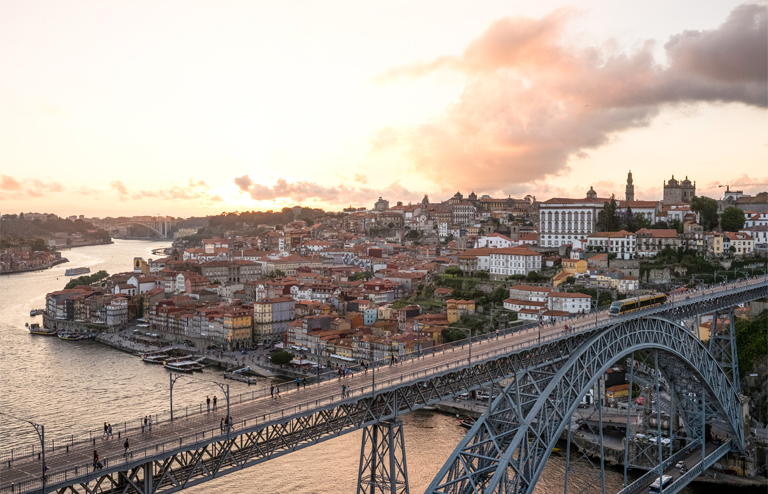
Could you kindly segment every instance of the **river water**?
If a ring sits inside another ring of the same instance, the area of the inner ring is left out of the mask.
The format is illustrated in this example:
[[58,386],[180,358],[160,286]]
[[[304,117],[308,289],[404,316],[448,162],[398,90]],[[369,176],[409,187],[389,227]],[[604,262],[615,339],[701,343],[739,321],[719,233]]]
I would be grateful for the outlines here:
[[[89,267],[92,273],[104,268],[111,274],[132,270],[133,257],[152,258],[151,249],[167,246],[168,242],[115,240],[113,245],[82,247],[62,252],[71,262],[42,271],[0,277],[0,411],[45,425],[47,438],[100,428],[105,421],[118,428],[126,422],[134,423],[146,414],[165,413],[169,407],[169,373],[160,366],[145,365],[137,357],[94,342],[69,342],[47,337],[31,336],[24,327],[25,322],[42,322],[42,317],[29,318],[29,310],[44,307],[44,294],[63,288],[69,278],[63,275],[68,267]],[[233,492],[274,493],[338,493],[355,492],[362,433],[357,431],[191,488],[186,492],[222,494]],[[403,416],[407,462],[411,492],[423,492],[465,433],[453,417],[434,412],[420,411]],[[216,394],[218,388],[207,383],[181,379],[174,387],[174,408],[182,406],[197,407],[205,396]],[[566,458],[563,452],[552,454],[536,487],[536,493],[562,492]],[[0,449],[37,440],[31,425],[4,416],[0,422]],[[571,473],[571,489],[593,485],[592,493],[600,491],[596,476],[576,471]],[[622,472],[608,470],[606,474],[607,492],[616,492],[621,488]],[[254,390],[241,383],[230,381],[231,394]],[[700,487],[684,489],[684,493],[713,492],[717,489]],[[260,386],[268,387],[270,382],[265,378]]]

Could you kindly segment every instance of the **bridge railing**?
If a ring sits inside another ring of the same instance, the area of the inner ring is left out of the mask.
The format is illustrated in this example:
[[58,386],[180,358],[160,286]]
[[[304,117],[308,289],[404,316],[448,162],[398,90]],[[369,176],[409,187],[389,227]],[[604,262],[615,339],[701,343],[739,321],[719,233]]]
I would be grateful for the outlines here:
[[[654,478],[658,478],[659,475],[657,467],[646,473],[616,494],[635,494],[647,490],[649,484]],[[690,443],[667,459],[663,463],[665,469],[675,464],[691,452],[697,447],[701,447],[699,443]]]
[[[593,316],[592,313],[554,324],[579,324],[567,333],[560,332],[542,336],[532,336],[539,331],[539,323],[534,323],[474,337],[471,344],[480,346],[488,340],[505,339],[510,335],[531,334],[531,338],[521,342],[474,355],[472,361],[476,363],[504,354],[510,353],[551,341],[572,336],[572,334],[585,332],[607,324],[612,324],[637,317],[637,313],[595,322],[590,322],[586,325],[578,323]],[[377,391],[384,391],[393,386],[397,387],[404,382],[427,377],[433,374],[469,365],[469,358],[463,358],[447,364],[443,364],[375,383]],[[46,451],[68,451],[76,446],[93,445],[98,437],[103,437],[103,428],[75,435],[70,435],[50,440],[46,445]],[[402,366],[404,363],[468,347],[469,343],[466,339],[444,345],[436,346],[423,350],[420,355],[412,353],[400,359],[396,365]],[[0,461],[5,462],[28,458],[40,455],[40,447],[33,445],[0,452]],[[270,390],[264,389],[236,395],[232,403],[237,404],[266,397]],[[206,408],[201,402],[193,413],[189,413],[190,407],[182,407],[174,411],[174,416],[187,418],[205,413]],[[706,292],[698,296],[669,303],[673,306],[680,302],[687,304],[694,303],[711,294]],[[170,421],[170,413],[153,415],[154,426]],[[141,421],[138,427],[128,428],[124,421],[123,433],[127,436],[136,437],[141,428]],[[374,390],[370,384],[355,390],[350,390],[350,396],[359,392],[365,394]],[[761,280],[749,280],[728,284],[736,286],[751,286]],[[371,363],[377,368],[389,366],[389,358]],[[322,377],[331,379],[335,377],[335,372],[325,373]],[[305,412],[309,404],[296,405]],[[550,328],[553,324],[544,324],[541,329]],[[669,307],[657,307],[654,313]],[[270,418],[265,420],[271,420],[273,414],[268,414]],[[124,437],[118,430],[118,437]],[[281,417],[286,416],[283,410]],[[294,410],[288,409],[289,413]]]
[[692,480],[700,475],[731,449],[732,438],[726,441],[726,442],[704,458],[692,468],[690,469],[673,483],[674,484],[664,491],[672,494],[679,491]]

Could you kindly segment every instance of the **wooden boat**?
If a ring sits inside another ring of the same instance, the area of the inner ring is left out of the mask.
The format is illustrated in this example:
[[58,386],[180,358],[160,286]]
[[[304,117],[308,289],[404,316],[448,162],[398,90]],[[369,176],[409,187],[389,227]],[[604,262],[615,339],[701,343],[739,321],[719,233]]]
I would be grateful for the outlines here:
[[63,333],[58,335],[58,338],[63,340],[70,341],[76,341],[80,339],[79,335],[78,335],[74,333]]
[[145,363],[158,364],[164,364],[169,358],[168,354],[162,353],[156,354],[142,355],[142,359]]
[[57,330],[49,330],[42,327],[37,323],[33,323],[32,325],[28,325],[28,329],[30,334],[34,335],[47,336],[57,336]]
[[186,360],[182,360],[184,361],[167,362],[163,365],[168,369],[172,371],[177,372],[191,373],[197,371],[203,371],[204,365],[194,361]]
[[476,422],[475,419],[470,416],[467,416],[467,418],[459,420],[459,425],[466,428],[470,428],[474,426],[475,422]]

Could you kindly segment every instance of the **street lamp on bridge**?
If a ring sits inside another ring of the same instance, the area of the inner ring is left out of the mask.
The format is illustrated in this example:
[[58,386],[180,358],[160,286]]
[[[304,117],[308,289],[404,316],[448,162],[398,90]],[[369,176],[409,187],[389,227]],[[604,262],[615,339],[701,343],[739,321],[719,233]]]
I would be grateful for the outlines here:
[[41,444],[41,462],[42,478],[41,476],[42,484],[42,491],[45,492],[47,481],[46,471],[47,469],[45,458],[45,446],[44,425],[38,424],[29,420],[23,419],[4,412],[0,412],[0,415],[11,417],[11,418],[25,422],[33,426],[37,434]]
[[230,397],[229,384],[221,383],[216,381],[204,379],[195,378],[192,376],[184,374],[180,374],[170,373],[170,403],[171,409],[170,416],[173,421],[173,402],[172,397],[174,384],[179,378],[184,377],[199,381],[212,383],[217,385],[225,395],[227,403],[227,424],[226,422],[227,434],[230,430],[229,419],[231,418],[230,411]]

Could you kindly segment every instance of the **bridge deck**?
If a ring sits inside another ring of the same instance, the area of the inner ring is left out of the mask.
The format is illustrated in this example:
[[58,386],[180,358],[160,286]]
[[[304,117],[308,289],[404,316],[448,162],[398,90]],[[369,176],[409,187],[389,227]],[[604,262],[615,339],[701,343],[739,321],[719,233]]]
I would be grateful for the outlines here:
[[[140,463],[143,458],[160,455],[167,451],[198,447],[201,441],[227,438],[220,430],[219,421],[226,413],[226,406],[222,403],[216,412],[198,414],[171,422],[155,424],[152,431],[142,434],[139,429],[128,430],[122,438],[109,440],[97,439],[95,447],[92,442],[77,443],[66,451],[60,448],[53,452],[46,452],[49,484],[59,484],[76,478],[79,483],[100,476],[102,472],[93,475],[92,460],[93,450],[97,448],[105,470],[122,470]],[[392,366],[387,365],[376,368],[376,393],[429,378],[433,374],[468,367],[470,350],[472,355],[472,363],[522,351],[546,342],[590,331],[629,318],[643,317],[660,311],[651,309],[620,318],[609,318],[606,312],[566,321],[574,329],[566,334],[560,324],[554,326],[534,327],[473,343],[455,347],[449,347],[418,359],[408,360]],[[231,413],[235,422],[234,436],[242,428],[279,423],[289,417],[304,416],[343,402],[352,403],[371,396],[374,372],[370,370],[367,374],[359,373],[353,377],[310,385],[305,389],[296,390],[294,385],[286,385],[280,399],[260,398],[231,406]],[[0,492],[10,492],[12,484],[21,485],[40,480],[41,464],[37,457],[27,457],[0,464]],[[681,297],[666,307],[697,304],[702,297],[711,297],[728,290],[752,288],[756,285],[765,285],[766,279],[735,283],[725,287],[716,287],[689,299]],[[123,442],[127,434],[131,453],[126,457],[123,453]],[[340,397],[342,384],[350,388],[350,397]]]

